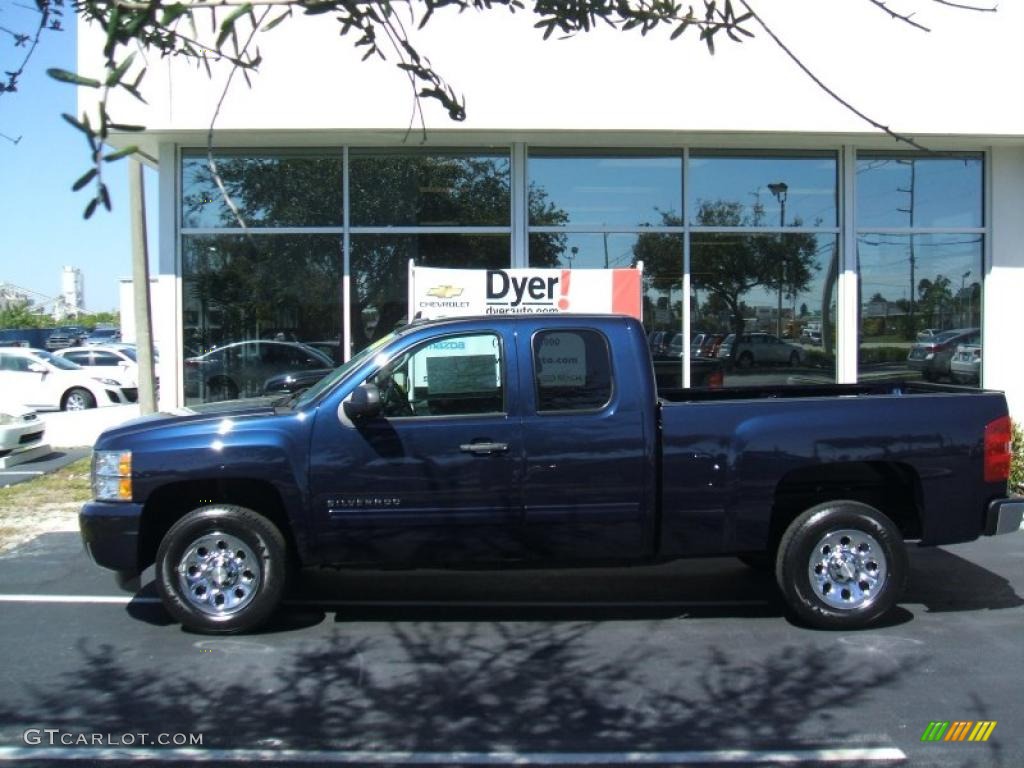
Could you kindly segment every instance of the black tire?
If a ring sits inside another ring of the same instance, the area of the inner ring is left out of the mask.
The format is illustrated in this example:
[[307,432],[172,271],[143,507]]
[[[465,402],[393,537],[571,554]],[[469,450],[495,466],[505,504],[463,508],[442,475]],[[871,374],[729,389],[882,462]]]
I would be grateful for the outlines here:
[[[252,630],[266,621],[276,609],[284,592],[289,570],[288,550],[282,532],[270,521],[251,509],[232,505],[214,505],[197,509],[187,514],[173,525],[161,541],[156,557],[156,580],[159,594],[167,611],[186,628],[209,634],[231,634]],[[228,558],[231,562],[226,566],[217,558]],[[194,567],[198,572],[195,579],[190,575]],[[210,570],[199,569],[199,561]]]
[[754,363],[753,355],[749,352],[744,352],[738,356],[736,364],[737,368],[744,369],[752,367]]
[[873,507],[856,501],[838,500],[812,507],[796,518],[783,535],[776,555],[776,578],[783,597],[797,619],[811,626],[828,629],[857,629],[873,623],[893,607],[903,590],[908,570],[906,550],[900,532],[889,518]]
[[238,399],[239,390],[237,386],[234,382],[227,378],[219,377],[210,380],[207,384],[207,400],[210,402],[217,402]]
[[79,387],[73,387],[64,394],[61,400],[61,409],[66,411],[71,410],[73,411],[91,409],[97,406],[96,400],[94,396],[89,390]]

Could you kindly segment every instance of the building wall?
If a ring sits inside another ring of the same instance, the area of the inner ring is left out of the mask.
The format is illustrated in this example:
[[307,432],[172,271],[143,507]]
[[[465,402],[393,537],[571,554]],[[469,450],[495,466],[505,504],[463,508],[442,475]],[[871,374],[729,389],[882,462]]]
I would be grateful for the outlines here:
[[[457,14],[442,9],[427,27],[410,35],[466,102],[469,115],[464,123],[452,123],[440,107],[427,103],[424,116],[428,129],[483,130],[588,130],[793,133],[874,133],[871,128],[812,83],[759,28],[755,39],[733,45],[722,35],[713,58],[694,34],[671,41],[667,29],[643,36],[604,29],[565,40],[543,40],[531,14],[500,11]],[[1019,136],[1024,133],[1024,100],[1015,97],[1007,75],[1024,71],[1024,49],[1017,43],[1024,24],[1024,3],[1002,3],[996,13],[973,13],[929,3],[915,18],[932,29],[927,33],[892,20],[869,2],[823,3],[816,0],[776,0],[759,10],[792,50],[841,96],[882,123],[916,135],[961,135]],[[259,39],[263,62],[249,89],[237,77],[217,120],[218,130],[321,131],[348,129],[403,131],[410,126],[412,102],[408,79],[390,61],[359,61],[363,51],[352,49],[352,38],[338,38],[336,22],[329,15],[293,18]],[[124,94],[112,102],[119,121],[145,124],[153,131],[197,131],[204,137],[228,73],[227,66],[216,67],[213,79],[186,60],[149,58],[146,82],[149,107]],[[78,60],[86,75],[96,69],[103,40],[98,30],[81,28]],[[97,92],[82,88],[80,106],[85,107]]]

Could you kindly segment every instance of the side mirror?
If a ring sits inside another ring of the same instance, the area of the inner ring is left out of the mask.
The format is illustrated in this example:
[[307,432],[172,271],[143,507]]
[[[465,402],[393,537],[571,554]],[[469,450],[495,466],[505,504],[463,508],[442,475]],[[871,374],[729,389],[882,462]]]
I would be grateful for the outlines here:
[[48,368],[44,365],[40,363],[36,362],[29,363],[28,369],[32,372],[44,374],[48,373]]
[[346,416],[354,422],[364,419],[370,418],[380,415],[382,408],[379,388],[372,384],[360,384],[351,395],[349,399],[345,401],[343,405]]

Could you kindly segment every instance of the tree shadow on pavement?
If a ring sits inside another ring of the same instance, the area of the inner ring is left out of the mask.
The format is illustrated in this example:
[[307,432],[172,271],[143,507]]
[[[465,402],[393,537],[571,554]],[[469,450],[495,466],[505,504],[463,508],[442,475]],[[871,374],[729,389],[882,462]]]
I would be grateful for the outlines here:
[[[124,664],[125,653],[116,644],[79,641],[77,669],[49,683],[14,692],[0,706],[0,723],[91,732],[191,732],[204,734],[204,747],[232,747],[436,751],[664,751],[681,749],[811,747],[850,743],[844,715],[912,676],[925,661],[911,645],[880,655],[813,639],[802,645],[787,644],[762,652],[747,637],[747,658],[738,658],[724,641],[720,647],[687,646],[687,636],[676,622],[651,622],[622,636],[617,625],[584,623],[408,622],[361,626],[361,634],[332,630],[287,652],[246,639],[210,639],[201,644],[212,653]],[[227,651],[249,655],[229,673],[220,666]]]

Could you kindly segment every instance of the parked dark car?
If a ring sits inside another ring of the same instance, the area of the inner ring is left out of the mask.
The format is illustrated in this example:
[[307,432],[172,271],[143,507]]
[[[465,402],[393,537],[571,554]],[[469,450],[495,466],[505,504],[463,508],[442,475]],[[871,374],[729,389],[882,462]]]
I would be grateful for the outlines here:
[[299,396],[286,401],[201,405],[183,413],[155,415],[107,430],[95,442],[92,477],[93,499],[79,513],[81,536],[94,562],[131,578],[153,563],[156,588],[168,613],[190,629],[216,633],[244,632],[268,620],[284,595],[289,569],[325,565],[382,568],[531,566],[541,568],[652,564],[685,557],[758,556],[769,562],[786,606],[800,622],[844,632],[875,623],[894,607],[908,577],[907,540],[931,547],[1019,530],[1024,500],[1008,496],[1011,427],[1005,397],[997,392],[921,383],[894,382],[657,391],[642,326],[631,317],[542,314],[414,322],[380,340]]
[[951,359],[959,345],[980,345],[981,335],[979,327],[943,331],[929,340],[916,343],[912,346],[907,358],[907,365],[912,370],[920,372],[922,377],[928,381],[936,381],[943,378],[951,378]]
[[266,395],[277,395],[294,394],[302,391],[312,386],[334,370],[334,368],[320,368],[286,373],[270,377],[264,383],[261,394]]
[[216,348],[202,355],[185,359],[185,388],[186,396],[207,401],[229,400],[260,395],[267,379],[285,373],[317,369],[328,369],[333,367],[332,361],[322,353],[300,343],[265,340],[251,340],[238,342]]
[[52,332],[45,342],[45,346],[47,350],[52,351],[69,347],[81,346],[88,335],[88,331],[84,327],[75,325],[59,327]]
[[97,327],[85,338],[85,345],[98,345],[115,344],[121,342],[122,338],[120,329],[115,327]]

